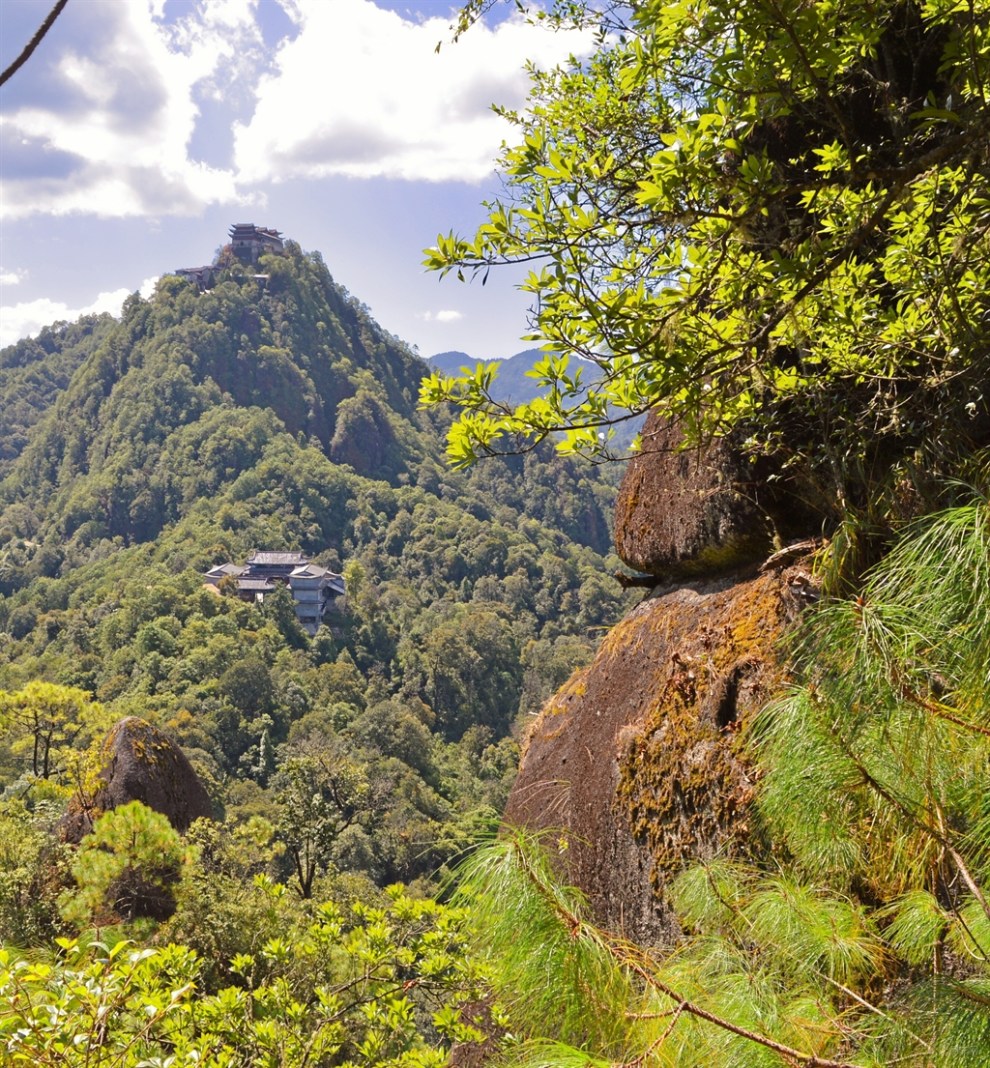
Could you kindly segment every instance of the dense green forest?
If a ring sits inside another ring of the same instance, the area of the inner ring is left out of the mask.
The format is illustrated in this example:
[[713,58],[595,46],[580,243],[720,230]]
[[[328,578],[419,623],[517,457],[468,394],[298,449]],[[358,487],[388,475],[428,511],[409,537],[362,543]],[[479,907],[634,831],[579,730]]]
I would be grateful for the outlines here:
[[[60,928],[54,899],[20,876],[37,864],[36,813],[56,811],[88,773],[77,757],[123,715],[139,715],[184,746],[228,829],[252,826],[261,869],[312,894],[314,877],[348,872],[374,886],[431,879],[501,811],[517,758],[516,726],[585,659],[623,604],[622,591],[609,574],[608,481],[540,452],[459,475],[445,468],[440,451],[444,414],[418,412],[415,398],[426,367],[334,283],[320,258],[291,245],[263,261],[264,281],[226,253],[226,268],[208,292],[176,276],[165,276],[151,299],[130,298],[119,322],[103,316],[55,326],[4,351],[1,405],[9,432],[4,466],[0,592],[0,709],[4,713],[0,779],[13,837],[1,921],[4,940],[43,942]],[[204,585],[202,573],[216,563],[242,561],[252,549],[302,550],[346,577],[346,607],[311,639],[298,627],[288,594],[253,605]],[[292,804],[308,792],[321,803],[301,815]],[[293,861],[311,849],[304,876]]]

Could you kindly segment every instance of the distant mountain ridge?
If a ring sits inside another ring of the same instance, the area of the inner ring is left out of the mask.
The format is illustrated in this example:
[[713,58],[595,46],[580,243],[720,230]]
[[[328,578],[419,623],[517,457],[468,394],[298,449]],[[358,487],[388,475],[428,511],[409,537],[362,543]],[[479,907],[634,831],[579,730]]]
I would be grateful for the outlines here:
[[496,366],[498,371],[494,392],[496,399],[508,403],[523,403],[534,399],[538,392],[536,380],[526,376],[546,354],[539,348],[530,348],[503,359],[481,360],[458,350],[447,351],[428,357],[427,362],[435,369],[447,375],[458,375],[463,367],[472,368],[479,362]]

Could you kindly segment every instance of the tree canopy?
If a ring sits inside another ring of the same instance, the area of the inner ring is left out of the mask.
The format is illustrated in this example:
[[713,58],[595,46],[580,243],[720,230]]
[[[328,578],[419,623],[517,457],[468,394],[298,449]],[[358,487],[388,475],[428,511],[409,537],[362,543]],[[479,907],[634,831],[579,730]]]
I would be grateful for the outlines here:
[[[990,51],[986,0],[846,0],[809,4],[791,0],[636,0],[602,5],[561,0],[542,19],[597,24],[600,44],[591,56],[549,73],[534,71],[527,111],[512,114],[519,136],[501,157],[506,192],[491,202],[474,238],[441,234],[425,263],[439,272],[475,277],[503,264],[529,264],[532,338],[546,343],[541,398],[512,410],[494,400],[486,368],[460,380],[434,376],[422,389],[425,402],[453,399],[464,409],[449,435],[448,454],[458,464],[558,432],[561,450],[605,454],[616,408],[635,413],[658,407],[680,418],[690,439],[735,433],[748,449],[773,454],[813,480],[837,512],[881,481],[874,471],[924,455],[930,468],[945,468],[988,432],[990,183],[988,179]],[[463,12],[462,29],[488,5],[475,0]]]
[[[321,258],[290,242],[282,254],[266,257],[264,286],[237,260],[224,256],[209,290],[166,274],[150,299],[130,297],[119,322],[106,315],[55,326],[0,353],[0,793],[0,823],[16,830],[0,892],[0,942],[43,943],[59,925],[57,885],[35,836],[73,792],[89,793],[102,766],[98,743],[114,721],[134,714],[158,726],[185,749],[231,832],[257,816],[272,819],[262,870],[317,899],[335,872],[385,883],[432,879],[504,805],[519,749],[511,734],[571,670],[591,657],[597,636],[629,598],[608,576],[610,479],[541,450],[461,474],[444,468],[441,431],[448,414],[416,410],[415,394],[427,365],[386,332],[332,278]],[[255,549],[301,550],[346,578],[347,607],[312,639],[301,631],[287,590],[248,605],[227,588],[204,589],[202,573],[216,563],[242,561]]]

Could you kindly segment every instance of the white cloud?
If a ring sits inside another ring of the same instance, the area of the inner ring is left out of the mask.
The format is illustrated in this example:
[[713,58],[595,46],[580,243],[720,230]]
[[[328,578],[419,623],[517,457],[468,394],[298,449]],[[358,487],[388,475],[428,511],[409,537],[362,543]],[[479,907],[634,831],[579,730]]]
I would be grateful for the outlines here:
[[191,160],[188,148],[198,115],[193,89],[215,76],[225,61],[230,61],[241,40],[258,38],[251,0],[211,1],[203,15],[193,9],[171,27],[157,21],[155,1],[120,3],[110,0],[92,0],[74,9],[70,5],[60,23],[62,47],[39,52],[44,61],[24,67],[29,76],[10,84],[16,90],[5,97],[5,113],[0,123],[4,174],[3,217],[15,218],[37,213],[55,214],[84,213],[105,216],[186,214],[198,212],[205,204],[243,202],[232,172]]
[[240,178],[257,182],[298,176],[317,177],[332,175],[437,180],[478,180],[490,174],[501,142],[512,135],[510,125],[490,110],[491,102],[521,107],[529,84],[523,65],[526,58],[547,67],[590,45],[590,39],[530,26],[515,16],[492,28],[479,23],[455,45],[449,42],[449,17],[433,17],[415,23],[364,0],[295,0],[301,32],[278,51],[273,72],[262,77],[257,88],[257,107],[249,123],[235,125],[235,158]]
[[449,323],[458,321],[464,318],[463,313],[455,310],[446,309],[435,312],[427,311],[417,314],[416,317],[426,322]]
[[[198,214],[208,205],[262,206],[265,182],[336,175],[411,179],[477,181],[490,173],[502,139],[512,139],[511,128],[488,105],[522,106],[528,86],[524,60],[548,67],[590,47],[591,38],[529,26],[514,15],[493,28],[480,22],[455,45],[449,41],[451,13],[416,19],[377,7],[371,0],[276,0],[219,0],[176,6],[157,0],[88,0],[87,4],[69,5],[59,22],[59,31],[4,90],[0,137],[4,184],[0,217],[15,219],[37,214],[154,217]],[[265,43],[262,23],[278,12],[282,28],[295,27],[274,50]]]
[[[58,321],[73,321],[84,315],[107,312],[115,316],[119,315],[124,301],[132,291],[125,288],[101,293],[88,306],[72,309],[65,303],[45,298],[0,307],[0,347],[4,347],[26,337],[34,336],[44,327]],[[157,275],[147,279],[141,284],[139,291],[146,298],[151,294],[158,279]]]
[[23,279],[26,273],[16,270],[14,271],[0,271],[0,285],[18,285]]

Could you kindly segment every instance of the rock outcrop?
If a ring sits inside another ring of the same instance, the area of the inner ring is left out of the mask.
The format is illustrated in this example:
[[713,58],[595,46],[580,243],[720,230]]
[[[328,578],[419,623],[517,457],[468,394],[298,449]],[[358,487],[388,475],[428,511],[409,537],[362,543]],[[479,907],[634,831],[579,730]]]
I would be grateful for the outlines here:
[[764,704],[782,678],[773,647],[803,600],[793,573],[776,572],[740,579],[738,575],[669,589],[644,601],[608,634],[591,666],[577,673],[547,705],[530,733],[506,815],[509,822],[533,829],[559,831],[560,859],[568,879],[587,893],[598,921],[642,944],[663,944],[672,937],[671,920],[663,901],[663,882],[688,860],[744,848],[748,837],[747,810],[752,790],[752,771],[738,749],[738,727]]
[[779,532],[815,534],[817,523],[808,510],[757,484],[746,459],[728,441],[680,452],[680,429],[651,416],[645,432],[646,448],[626,472],[616,512],[616,544],[624,562],[665,581],[609,633],[591,665],[576,674],[543,710],[529,734],[506,814],[507,821],[533,830],[552,831],[564,876],[588,895],[597,921],[641,944],[668,945],[677,935],[664,895],[665,881],[692,860],[745,850],[753,844],[748,815],[755,776],[741,747],[739,729],[765,704],[784,679],[776,651],[780,638],[817,590],[806,559],[810,541],[794,553],[778,553],[762,572],[757,563],[770,557]]
[[616,503],[615,526],[616,553],[631,567],[667,580],[724,573],[767,557],[776,540],[813,534],[820,524],[809,507],[797,501],[781,478],[769,460],[754,462],[729,438],[686,449],[680,424],[651,412],[643,429],[641,451],[628,465]]
[[101,750],[102,766],[97,787],[90,798],[83,800],[74,799],[62,822],[61,833],[66,841],[78,843],[92,828],[94,822],[102,813],[135,800],[166,816],[177,831],[184,833],[197,817],[213,817],[212,804],[204,787],[181,749],[157,728],[137,717],[127,717],[116,724],[107,735]]

